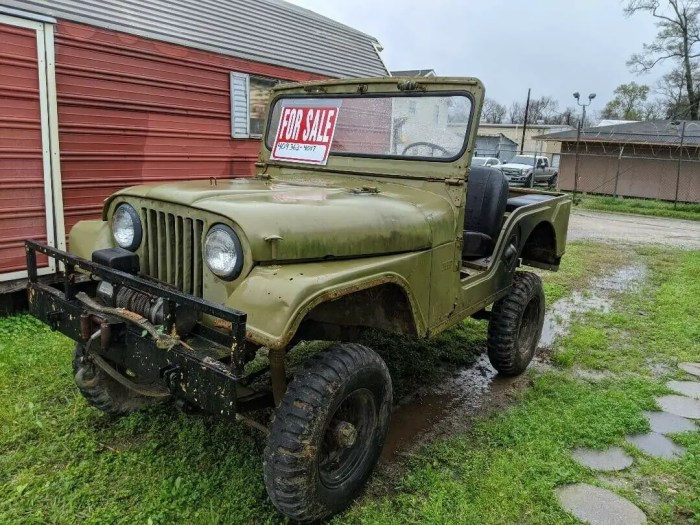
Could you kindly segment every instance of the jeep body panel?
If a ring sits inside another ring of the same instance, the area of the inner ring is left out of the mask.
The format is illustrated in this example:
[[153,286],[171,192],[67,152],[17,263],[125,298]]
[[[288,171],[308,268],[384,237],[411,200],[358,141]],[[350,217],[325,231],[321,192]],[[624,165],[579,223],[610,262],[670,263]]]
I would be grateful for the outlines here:
[[313,178],[297,173],[271,180],[255,179],[186,182],[129,188],[110,197],[105,206],[106,217],[122,202],[134,202],[145,209],[152,202],[166,203],[219,216],[224,223],[233,223],[245,238],[255,262],[312,260],[370,256],[423,250],[453,240],[455,213],[450,202],[444,197],[416,186],[354,177],[320,174]]
[[[372,317],[383,318],[387,305],[357,294],[374,287],[390,285],[401,292],[390,296],[409,312],[408,318],[392,328],[424,338],[435,335],[496,301],[509,290],[516,265],[513,249],[525,264],[556,270],[565,248],[570,200],[552,193],[548,200],[525,206],[506,215],[492,255],[469,268],[462,259],[462,237],[469,166],[484,88],[476,79],[435,79],[411,81],[392,79],[368,79],[319,82],[275,88],[272,105],[282,97],[424,96],[460,93],[472,101],[464,147],[454,159],[370,157],[331,154],[325,167],[271,160],[269,139],[262,142],[257,177],[145,185],[124,189],[106,200],[101,221],[81,221],[71,232],[71,251],[89,260],[93,250],[114,247],[109,221],[116,208],[124,202],[135,207],[145,225],[155,217],[166,223],[155,230],[160,235],[177,236],[175,220],[190,219],[200,222],[200,243],[213,224],[225,224],[241,238],[244,265],[240,274],[233,282],[218,278],[201,262],[202,281],[198,296],[248,313],[247,336],[253,343],[281,349],[293,341],[299,328],[311,317],[332,319],[339,325],[373,324]],[[146,225],[145,239],[136,250],[145,271],[149,271],[149,231]],[[176,269],[169,274],[150,268],[150,276],[176,286]],[[351,297],[363,297],[367,307],[359,310]],[[334,312],[321,312],[316,308],[325,302]],[[533,192],[511,189],[511,197]],[[336,310],[350,308],[344,319]]]

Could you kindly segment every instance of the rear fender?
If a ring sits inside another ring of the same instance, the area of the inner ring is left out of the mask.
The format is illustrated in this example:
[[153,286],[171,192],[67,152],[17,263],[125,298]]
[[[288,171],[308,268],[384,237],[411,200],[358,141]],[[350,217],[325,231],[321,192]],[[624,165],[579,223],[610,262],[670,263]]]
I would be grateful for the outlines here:
[[325,262],[303,263],[280,266],[257,266],[235,290],[227,301],[227,305],[248,313],[247,338],[255,343],[274,349],[282,349],[289,345],[301,323],[308,314],[322,303],[335,301],[361,291],[389,284],[397,285],[406,295],[415,328],[415,335],[424,336],[427,332],[426,325],[430,284],[425,272],[430,266],[431,251],[372,258]]

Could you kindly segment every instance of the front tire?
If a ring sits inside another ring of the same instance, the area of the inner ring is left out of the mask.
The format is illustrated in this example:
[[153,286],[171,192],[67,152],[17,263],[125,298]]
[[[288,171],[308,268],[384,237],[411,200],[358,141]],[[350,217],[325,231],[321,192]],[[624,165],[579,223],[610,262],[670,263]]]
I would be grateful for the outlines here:
[[508,294],[493,305],[488,330],[487,346],[489,359],[493,367],[500,373],[506,376],[517,376],[525,371],[533,357],[541,336],[545,311],[545,298],[541,279],[536,274],[529,272],[515,272],[512,288]]
[[312,522],[326,518],[345,509],[358,494],[373,470],[382,450],[389,424],[392,402],[392,383],[386,364],[377,354],[368,348],[357,344],[338,344],[310,359],[304,370],[291,382],[270,426],[270,434],[264,454],[264,480],[269,497],[279,511],[295,521]]
[[95,408],[112,416],[121,416],[132,412],[156,401],[156,399],[138,394],[115,380],[93,362],[86,353],[83,345],[76,344],[72,362],[75,382],[80,392],[89,404]]

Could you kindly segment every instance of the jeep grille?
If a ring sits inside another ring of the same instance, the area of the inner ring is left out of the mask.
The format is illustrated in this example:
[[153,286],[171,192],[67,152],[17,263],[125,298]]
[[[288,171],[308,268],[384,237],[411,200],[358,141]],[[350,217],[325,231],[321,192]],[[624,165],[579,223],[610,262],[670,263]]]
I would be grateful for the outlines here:
[[143,252],[143,269],[145,274],[173,286],[182,291],[199,297],[203,296],[203,270],[202,249],[204,222],[174,214],[150,209],[142,208],[142,216],[144,220],[145,244]]

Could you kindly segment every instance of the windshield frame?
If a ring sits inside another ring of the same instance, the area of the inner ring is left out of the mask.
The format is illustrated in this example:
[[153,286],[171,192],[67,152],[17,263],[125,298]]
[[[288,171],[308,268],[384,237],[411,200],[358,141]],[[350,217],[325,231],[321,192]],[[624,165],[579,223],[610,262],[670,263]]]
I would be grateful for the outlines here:
[[[390,160],[395,161],[407,161],[411,162],[420,161],[438,163],[452,163],[463,157],[468,148],[474,120],[474,113],[477,105],[473,94],[467,91],[455,89],[457,90],[446,90],[418,92],[414,91],[389,93],[375,92],[363,94],[351,93],[279,93],[269,102],[267,120],[262,141],[265,148],[271,152],[272,148],[270,133],[275,105],[282,99],[342,99],[365,98],[406,98],[429,97],[433,98],[459,96],[468,98],[470,105],[470,110],[467,121],[461,149],[454,155],[450,157],[412,156],[378,154],[372,154],[329,151],[329,162],[332,157]],[[267,162],[276,163],[287,163],[282,160],[271,160]],[[300,166],[305,163],[295,163]]]

